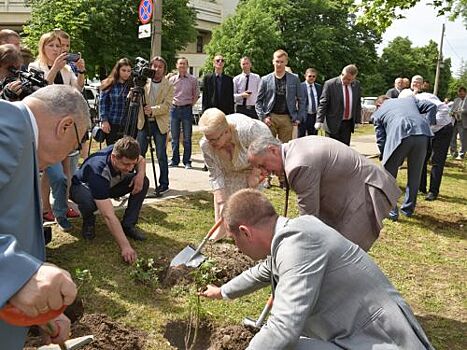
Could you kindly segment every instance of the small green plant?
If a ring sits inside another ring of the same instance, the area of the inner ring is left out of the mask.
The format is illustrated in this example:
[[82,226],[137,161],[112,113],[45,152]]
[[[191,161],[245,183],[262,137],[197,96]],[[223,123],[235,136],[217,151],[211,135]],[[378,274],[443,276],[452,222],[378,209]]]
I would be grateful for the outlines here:
[[137,282],[147,286],[154,287],[159,284],[159,275],[162,271],[164,267],[158,267],[155,263],[153,258],[138,258],[136,262],[133,266],[130,272],[130,277]]
[[209,258],[202,263],[199,267],[191,272],[191,274],[193,277],[197,290],[203,289],[209,284],[211,284],[217,280],[217,273],[222,270],[216,266],[217,264],[215,260]]
[[84,283],[88,282],[92,279],[92,275],[90,271],[91,270],[85,269],[76,268],[75,271],[75,278],[78,282],[77,289],[80,289],[84,284]]

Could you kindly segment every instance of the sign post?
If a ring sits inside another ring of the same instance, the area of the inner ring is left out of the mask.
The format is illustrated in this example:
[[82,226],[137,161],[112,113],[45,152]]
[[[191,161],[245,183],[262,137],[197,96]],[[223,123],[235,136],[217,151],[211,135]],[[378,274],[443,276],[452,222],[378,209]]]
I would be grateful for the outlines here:
[[161,44],[162,22],[162,0],[154,0],[155,8],[155,12],[152,19],[153,31],[151,47],[151,58],[157,56],[161,56]]
[[150,59],[155,56],[161,56],[161,43],[162,21],[162,0],[141,0],[139,5],[138,12],[138,17],[141,24],[138,31],[138,38],[143,38],[152,37],[151,44],[151,55]]

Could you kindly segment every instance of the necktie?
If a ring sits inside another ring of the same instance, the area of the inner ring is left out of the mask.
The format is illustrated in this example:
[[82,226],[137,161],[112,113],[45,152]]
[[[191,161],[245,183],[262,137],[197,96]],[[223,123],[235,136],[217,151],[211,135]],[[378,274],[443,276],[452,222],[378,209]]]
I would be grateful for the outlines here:
[[309,114],[315,114],[316,112],[316,104],[313,89],[313,85],[309,84],[310,97],[311,103],[311,113]]
[[348,85],[344,85],[345,94],[344,109],[344,118],[342,119],[346,120],[350,119],[350,98],[349,94]]
[[[246,75],[246,80],[245,91],[248,91],[249,83],[249,74]],[[247,98],[243,98],[243,102],[242,105],[245,106],[246,104]]]
[[222,80],[221,75],[217,75],[216,78],[216,98],[217,104],[219,103],[220,99],[221,92],[221,88]]

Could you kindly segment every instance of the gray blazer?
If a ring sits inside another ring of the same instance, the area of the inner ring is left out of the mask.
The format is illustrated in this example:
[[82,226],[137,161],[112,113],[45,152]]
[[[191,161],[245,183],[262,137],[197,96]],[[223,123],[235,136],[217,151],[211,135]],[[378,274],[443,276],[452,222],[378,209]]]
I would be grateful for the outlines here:
[[434,135],[429,125],[436,125],[436,120],[437,106],[431,102],[418,100],[413,97],[405,97],[407,98],[390,99],[385,101],[379,109],[374,112],[373,117],[373,121],[375,128],[377,144],[379,148],[383,165],[385,164],[392,154],[400,144],[404,138],[417,135],[424,135],[430,137]]
[[377,238],[382,227],[382,221],[396,204],[401,192],[397,186],[396,181],[383,167],[367,159],[356,151],[342,143],[333,139],[317,136],[311,136],[293,140],[283,145],[282,159],[287,179],[292,189],[296,192],[300,215],[314,215],[355,243],[367,251]]
[[221,287],[223,294],[230,298],[236,298],[266,286],[272,282],[274,301],[270,316],[267,322],[251,341],[248,349],[265,350],[293,349],[300,336],[319,339],[334,345],[336,349],[369,350],[388,349],[420,350],[433,348],[409,306],[378,267],[364,251],[318,219],[312,216],[302,216],[295,219],[287,220],[283,218],[278,219],[269,258],[243,273]]
[[[38,164],[36,159],[35,140],[29,114],[25,106],[21,102],[11,103],[0,101],[0,245],[0,309],[22,287],[37,270],[45,259],[45,249],[42,225],[41,205],[38,178]],[[0,343],[2,348],[11,350],[22,349],[27,330],[25,327],[13,327],[0,320]]]
[[[317,111],[317,122],[324,123],[324,128],[326,132],[333,134],[337,134],[343,119],[344,109],[344,98],[342,89],[342,85],[340,77],[335,77],[325,82],[323,88]],[[361,123],[361,90],[359,81],[356,80],[351,83],[352,99],[351,115],[352,131],[353,133],[355,123]]]
[[[259,119],[262,120],[270,114],[273,108],[275,101],[275,94],[276,90],[274,73],[271,73],[262,77],[255,108]],[[299,121],[304,109],[303,99],[300,81],[296,75],[286,72],[286,97],[288,110],[292,121]]]
[[[460,97],[458,97],[454,99],[451,109],[456,120],[458,120],[458,124],[461,121],[463,128],[467,128],[467,101],[463,103],[463,108],[461,108],[463,100],[460,99]],[[466,96],[464,99],[467,98]]]

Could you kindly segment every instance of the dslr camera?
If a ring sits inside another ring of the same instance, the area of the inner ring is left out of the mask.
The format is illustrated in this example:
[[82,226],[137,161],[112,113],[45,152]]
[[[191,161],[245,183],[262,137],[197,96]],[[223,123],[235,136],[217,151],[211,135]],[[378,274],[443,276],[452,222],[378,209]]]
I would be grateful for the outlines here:
[[148,61],[141,57],[137,57],[135,60],[135,64],[132,70],[132,74],[134,83],[135,86],[142,87],[146,84],[147,79],[151,79],[155,76],[155,72],[154,70],[149,68],[149,61]]
[[[37,90],[48,85],[47,79],[45,80],[43,71],[32,67],[27,71],[18,70],[14,67],[10,67],[9,71],[14,75],[8,79],[5,83],[5,85],[18,79],[21,81],[21,88],[22,92],[20,97],[21,99],[31,94]],[[9,89],[5,89],[4,92],[6,94],[14,94],[13,92],[7,91]],[[18,98],[18,96],[6,96],[15,98],[14,97]]]

